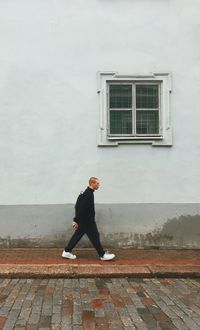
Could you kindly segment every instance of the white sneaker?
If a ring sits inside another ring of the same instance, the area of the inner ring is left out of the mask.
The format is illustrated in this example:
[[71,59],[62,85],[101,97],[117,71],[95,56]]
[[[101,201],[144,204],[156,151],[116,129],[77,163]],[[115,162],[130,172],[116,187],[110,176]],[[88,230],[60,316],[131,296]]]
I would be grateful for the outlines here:
[[62,256],[64,258],[72,259],[76,259],[76,255],[73,255],[73,254],[69,252],[63,251]]
[[100,257],[100,260],[104,261],[108,261],[114,259],[115,258],[115,254],[105,253],[104,253],[103,257]]

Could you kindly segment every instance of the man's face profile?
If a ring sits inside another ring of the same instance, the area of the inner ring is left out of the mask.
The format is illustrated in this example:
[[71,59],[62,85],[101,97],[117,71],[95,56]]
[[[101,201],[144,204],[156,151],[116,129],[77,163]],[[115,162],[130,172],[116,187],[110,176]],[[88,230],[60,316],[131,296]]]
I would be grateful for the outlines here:
[[97,190],[98,189],[100,185],[100,181],[99,180],[95,180],[95,181],[91,183],[91,185],[92,189]]

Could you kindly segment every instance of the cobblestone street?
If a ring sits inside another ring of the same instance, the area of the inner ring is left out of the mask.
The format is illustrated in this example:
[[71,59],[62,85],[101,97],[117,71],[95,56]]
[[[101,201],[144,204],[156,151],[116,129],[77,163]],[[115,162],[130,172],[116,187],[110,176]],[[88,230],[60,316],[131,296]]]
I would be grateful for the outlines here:
[[182,330],[187,329],[200,329],[200,279],[136,279],[128,278],[117,279],[113,278],[109,279],[89,279],[0,279],[0,329],[10,330],[13,329],[19,330],[24,329],[72,329],[76,330],[83,329],[100,329],[104,330],[109,329],[138,329],[142,330],[149,329],[178,329]]

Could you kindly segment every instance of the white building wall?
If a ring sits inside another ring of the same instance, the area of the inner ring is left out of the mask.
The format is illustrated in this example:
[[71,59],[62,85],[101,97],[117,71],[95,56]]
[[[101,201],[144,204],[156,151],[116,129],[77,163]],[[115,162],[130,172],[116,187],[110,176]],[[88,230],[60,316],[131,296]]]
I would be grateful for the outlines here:
[[[149,221],[144,204],[149,203],[159,208],[160,203],[178,204],[179,211],[172,216],[191,215],[199,214],[200,186],[199,164],[200,160],[199,100],[200,80],[200,4],[199,0],[76,0],[60,1],[0,0],[0,152],[0,212],[4,227],[1,234],[1,239],[32,238],[43,237],[43,231],[39,229],[42,221],[37,212],[30,213],[28,218],[22,213],[17,219],[19,226],[14,233],[8,229],[12,226],[13,206],[54,205],[73,204],[79,191],[85,188],[89,176],[94,175],[101,179],[102,187],[95,195],[97,206],[101,207],[101,216],[97,214],[100,225],[109,221],[107,212],[114,205],[120,204],[126,218],[124,221],[130,226],[128,232],[145,233],[146,222],[152,233],[158,220],[162,228],[166,220],[160,215]],[[173,130],[173,146],[155,148],[149,145],[122,145],[116,148],[105,148],[97,147],[97,135],[99,114],[97,88],[97,71],[115,71],[128,74],[158,72],[172,72],[171,119]],[[144,223],[144,229],[134,225],[138,222],[132,212],[126,213],[127,204],[134,206],[141,202],[140,213]],[[37,222],[37,230],[28,235],[23,226],[25,221],[31,226]],[[54,228],[55,216],[48,220],[52,238]],[[63,232],[66,224],[64,214],[58,231]],[[187,203],[193,203],[192,211],[185,209]],[[115,223],[115,232],[118,227],[119,219]],[[197,238],[194,244],[200,246],[200,242]],[[120,228],[120,232],[126,233],[127,229]],[[113,225],[107,231],[112,233]],[[200,231],[199,225],[193,230]]]

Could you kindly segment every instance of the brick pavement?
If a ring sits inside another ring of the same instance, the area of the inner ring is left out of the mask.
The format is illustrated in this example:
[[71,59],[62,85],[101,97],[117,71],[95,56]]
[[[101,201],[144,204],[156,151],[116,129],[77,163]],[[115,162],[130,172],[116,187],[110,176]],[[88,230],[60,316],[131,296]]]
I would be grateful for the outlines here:
[[116,259],[110,262],[103,262],[99,260],[95,250],[90,248],[84,249],[76,249],[74,252],[78,255],[76,260],[61,259],[62,248],[27,248],[17,249],[0,249],[0,277],[26,278],[35,277],[45,278],[56,277],[61,278],[72,277],[70,278],[79,277],[125,277],[123,276],[138,277],[200,277],[200,255],[199,250],[154,250],[156,249],[141,250],[132,248],[122,249],[124,248],[112,250],[116,255]]
[[114,330],[126,329],[151,330],[159,329],[163,330],[178,329],[183,330],[185,329],[200,330],[200,279],[174,279],[170,278],[158,279],[112,278],[97,278],[65,279],[59,279],[0,279],[0,329],[7,330],[34,330],[38,329],[42,330],[49,329],[56,330],[63,329],[82,330],[80,329],[90,330],[94,329],[105,330],[109,329]]

